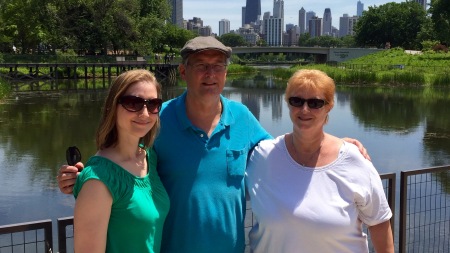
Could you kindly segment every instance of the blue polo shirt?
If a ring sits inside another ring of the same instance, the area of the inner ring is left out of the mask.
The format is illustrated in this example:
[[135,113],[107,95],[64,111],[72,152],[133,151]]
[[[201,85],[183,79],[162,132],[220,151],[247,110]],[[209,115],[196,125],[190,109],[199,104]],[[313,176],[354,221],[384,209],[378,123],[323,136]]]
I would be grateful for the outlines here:
[[185,104],[186,92],[180,96],[164,103],[160,113],[161,121],[161,130],[154,145],[158,158],[157,168],[161,179],[169,195],[171,206],[164,226],[161,252],[194,253],[210,252],[221,253],[243,253],[245,248],[244,234],[245,196],[244,174],[249,154],[254,147],[262,140],[272,138],[262,127],[250,111],[243,104],[229,100],[221,96],[221,100],[223,109],[220,121],[209,138],[204,131],[194,126],[187,117]]

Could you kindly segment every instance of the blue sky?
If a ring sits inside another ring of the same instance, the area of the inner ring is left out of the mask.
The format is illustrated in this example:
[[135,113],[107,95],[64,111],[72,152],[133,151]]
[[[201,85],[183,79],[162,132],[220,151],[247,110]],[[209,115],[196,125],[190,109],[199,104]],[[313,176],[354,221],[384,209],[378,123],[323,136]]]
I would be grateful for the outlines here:
[[[187,20],[196,17],[200,17],[204,22],[204,26],[209,25],[214,33],[218,33],[218,24],[221,19],[229,19],[231,28],[233,31],[241,26],[241,8],[246,5],[246,0],[183,0],[183,17]],[[284,0],[285,20],[285,24],[290,23],[298,26],[298,12],[302,7],[307,11],[314,11],[318,17],[322,17],[326,7],[331,9],[333,27],[339,28],[339,18],[345,13],[351,16],[356,15],[356,7],[358,0]],[[406,0],[360,0],[364,5],[364,10],[367,10],[369,6],[379,6],[389,2],[403,2]],[[261,12],[273,12],[273,0],[261,0]]]

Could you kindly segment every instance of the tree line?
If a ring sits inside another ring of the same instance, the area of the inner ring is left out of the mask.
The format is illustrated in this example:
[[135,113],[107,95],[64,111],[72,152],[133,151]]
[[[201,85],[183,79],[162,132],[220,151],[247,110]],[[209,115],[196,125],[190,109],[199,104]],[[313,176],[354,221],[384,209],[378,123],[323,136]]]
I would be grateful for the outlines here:
[[[36,54],[53,53],[57,50],[70,51],[74,54],[83,55],[129,54],[138,55],[149,55],[155,52],[161,52],[168,48],[181,48],[187,40],[196,36],[193,32],[177,27],[169,22],[171,11],[170,1],[151,0],[0,0],[0,52],[9,53]],[[427,13],[420,4],[413,1],[397,3],[393,2],[378,6],[370,6],[359,19],[354,28],[354,35],[341,38],[328,36],[310,37],[308,33],[299,36],[298,46],[349,47],[385,47],[387,43],[393,47],[419,50],[439,43],[446,46],[450,41],[450,0],[431,0]],[[219,39],[229,46],[246,46],[245,40],[237,34],[225,34]],[[264,41],[260,41],[258,45],[264,45]]]
[[104,55],[108,53],[121,54],[132,54],[147,55],[155,51],[161,50],[165,45],[180,47],[189,39],[195,36],[192,32],[177,27],[168,22],[171,12],[171,7],[167,1],[155,0],[19,0],[0,0],[0,52],[19,53],[26,54],[31,53],[35,54],[54,53],[56,49],[64,50],[71,50],[78,55],[92,55],[97,54]]

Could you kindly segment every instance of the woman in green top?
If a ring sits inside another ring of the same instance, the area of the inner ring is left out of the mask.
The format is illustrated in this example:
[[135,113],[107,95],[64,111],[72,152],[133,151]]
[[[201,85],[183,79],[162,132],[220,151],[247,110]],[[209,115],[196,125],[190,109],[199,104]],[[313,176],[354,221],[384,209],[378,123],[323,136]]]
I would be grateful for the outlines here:
[[160,247],[163,224],[169,209],[169,198],[161,182],[156,170],[157,157],[151,147],[159,129],[160,121],[158,114],[162,104],[161,95],[161,87],[153,74],[146,70],[131,70],[120,75],[112,84],[104,104],[102,114],[96,136],[97,153],[91,157],[77,179],[73,192],[76,199],[74,214],[74,236],[75,252],[79,253],[88,252],[147,252],[156,253],[160,252]]

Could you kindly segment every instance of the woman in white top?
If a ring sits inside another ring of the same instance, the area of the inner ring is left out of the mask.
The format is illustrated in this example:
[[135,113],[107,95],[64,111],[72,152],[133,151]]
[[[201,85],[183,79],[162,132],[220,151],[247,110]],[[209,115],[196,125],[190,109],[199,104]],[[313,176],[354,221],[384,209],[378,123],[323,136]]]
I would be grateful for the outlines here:
[[293,132],[278,137],[273,140],[262,141],[255,149],[250,159],[246,174],[247,185],[251,200],[252,209],[256,219],[256,223],[249,233],[251,252],[283,252],[287,253],[300,252],[320,253],[355,252],[368,252],[367,236],[362,230],[362,223],[366,223],[376,252],[394,252],[393,240],[390,221],[392,214],[385,197],[380,177],[372,163],[361,155],[356,146],[324,132],[323,126],[328,122],[328,114],[334,106],[335,85],[333,80],[322,71],[314,70],[299,70],[289,79],[284,98],[288,104],[291,119],[293,123]]

